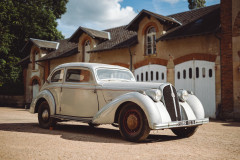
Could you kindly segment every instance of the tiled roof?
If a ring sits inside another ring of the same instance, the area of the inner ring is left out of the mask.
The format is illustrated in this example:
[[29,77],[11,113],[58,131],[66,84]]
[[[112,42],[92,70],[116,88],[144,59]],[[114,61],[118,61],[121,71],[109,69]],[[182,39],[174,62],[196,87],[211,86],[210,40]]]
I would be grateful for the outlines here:
[[96,38],[105,40],[110,39],[110,36],[108,32],[95,30],[87,28],[82,27],[80,26],[73,34],[69,39],[70,42],[78,42],[78,38],[82,35],[81,34],[85,33],[92,37],[92,38]]
[[122,27],[118,27],[106,30],[108,33],[109,31],[111,35],[111,39],[103,42],[97,45],[98,46],[89,51],[90,52],[98,52],[107,50],[116,49],[125,48],[134,45],[138,43],[137,37],[137,33],[133,31],[129,31],[124,28],[127,26],[120,26]]
[[78,53],[78,44],[76,43],[68,42],[68,39],[63,39],[65,40],[61,40],[57,41],[59,42],[59,48],[56,50],[51,52],[45,56],[39,59],[38,61],[50,60],[51,59],[57,58],[70,56],[70,55]]
[[174,26],[179,26],[180,24],[179,22],[175,20],[171,17],[169,17],[157,14],[146,10],[142,10],[126,27],[126,29],[136,31],[138,30],[139,22],[146,16],[152,16],[156,18],[156,19],[160,21],[160,23],[166,24]]
[[210,6],[197,9],[196,9],[189,11],[179,13],[170,15],[167,16],[173,18],[179,22],[183,25],[184,25],[193,21],[200,18],[201,17],[209,13],[218,8],[220,8],[220,5],[219,4],[215,5]]
[[170,30],[165,34],[159,38],[158,37],[157,41],[162,40],[168,40],[177,38],[193,36],[207,34],[215,32],[218,28],[220,24],[220,5],[215,5],[207,7],[206,7],[190,11],[180,13],[168,16],[171,17],[182,23],[182,25],[177,27]]

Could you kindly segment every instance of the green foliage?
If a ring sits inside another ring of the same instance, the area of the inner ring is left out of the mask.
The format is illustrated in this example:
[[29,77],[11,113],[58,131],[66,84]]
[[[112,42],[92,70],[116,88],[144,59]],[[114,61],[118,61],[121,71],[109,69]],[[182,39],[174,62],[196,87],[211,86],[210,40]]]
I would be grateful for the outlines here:
[[206,1],[204,0],[188,0],[189,6],[188,6],[190,10],[198,8],[205,7],[205,5]]
[[56,19],[61,18],[61,15],[66,12],[66,4],[69,0],[1,0],[0,3],[0,86],[11,83],[17,83],[21,81],[21,67],[16,65],[22,58],[26,57],[30,53],[21,53],[20,51],[23,47],[29,38],[34,38],[48,40],[55,40],[64,38],[62,34],[56,29],[57,25]]

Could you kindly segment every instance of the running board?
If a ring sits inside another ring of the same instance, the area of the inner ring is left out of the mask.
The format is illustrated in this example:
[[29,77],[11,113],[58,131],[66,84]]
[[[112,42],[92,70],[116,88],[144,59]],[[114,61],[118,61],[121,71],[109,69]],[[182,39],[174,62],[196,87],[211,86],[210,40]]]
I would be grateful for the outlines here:
[[77,117],[73,116],[61,115],[53,115],[50,117],[56,118],[62,120],[68,120],[79,121],[85,123],[90,123],[91,122],[93,117]]

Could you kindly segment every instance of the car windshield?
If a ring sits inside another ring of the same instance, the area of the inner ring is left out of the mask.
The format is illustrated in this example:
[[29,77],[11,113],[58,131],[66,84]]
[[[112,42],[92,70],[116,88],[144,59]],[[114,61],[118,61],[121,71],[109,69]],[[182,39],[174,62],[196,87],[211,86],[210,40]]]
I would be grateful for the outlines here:
[[98,79],[103,80],[110,80],[108,81],[115,80],[120,80],[131,81],[135,81],[135,79],[131,72],[126,70],[114,69],[109,69],[111,68],[107,69],[106,68],[102,69],[97,69],[97,73]]

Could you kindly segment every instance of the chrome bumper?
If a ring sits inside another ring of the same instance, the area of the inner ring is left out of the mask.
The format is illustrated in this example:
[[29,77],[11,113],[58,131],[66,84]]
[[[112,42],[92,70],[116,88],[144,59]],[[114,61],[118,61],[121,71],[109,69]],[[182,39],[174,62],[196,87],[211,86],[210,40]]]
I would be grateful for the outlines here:
[[209,118],[206,118],[202,119],[190,120],[176,121],[165,123],[153,125],[153,129],[155,130],[162,129],[173,128],[184,127],[188,127],[201,125],[207,123],[209,123]]

